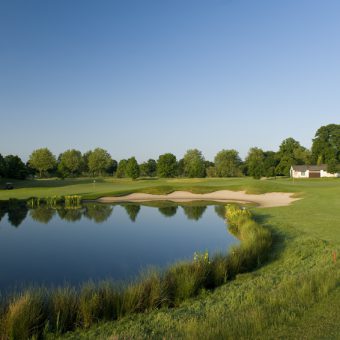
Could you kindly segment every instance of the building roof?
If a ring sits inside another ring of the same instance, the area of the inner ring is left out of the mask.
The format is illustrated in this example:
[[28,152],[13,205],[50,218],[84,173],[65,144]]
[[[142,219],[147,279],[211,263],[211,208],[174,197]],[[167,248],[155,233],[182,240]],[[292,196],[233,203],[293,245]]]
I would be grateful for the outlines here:
[[327,166],[326,164],[322,164],[320,165],[293,165],[292,168],[294,171],[298,171],[303,172],[308,170],[311,171],[320,171],[322,170],[327,171]]

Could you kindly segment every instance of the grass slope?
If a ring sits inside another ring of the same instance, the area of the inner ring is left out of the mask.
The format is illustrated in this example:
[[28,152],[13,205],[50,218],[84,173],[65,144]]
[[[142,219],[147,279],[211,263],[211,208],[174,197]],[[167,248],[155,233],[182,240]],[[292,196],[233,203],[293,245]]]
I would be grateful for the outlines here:
[[[340,319],[339,309],[340,303],[340,179],[291,180],[287,179],[260,181],[247,178],[242,179],[156,180],[134,181],[126,180],[106,179],[93,185],[92,180],[82,180],[48,181],[17,182],[23,188],[10,191],[0,191],[0,200],[12,197],[21,198],[40,195],[44,196],[78,194],[91,198],[112,194],[116,195],[137,191],[153,193],[166,193],[176,190],[189,190],[195,192],[206,192],[223,189],[236,190],[245,190],[252,193],[259,193],[275,191],[295,193],[304,198],[287,207],[260,209],[254,207],[253,212],[259,222],[271,229],[275,240],[269,262],[258,270],[251,273],[239,275],[235,280],[211,292],[202,292],[199,297],[186,301],[179,308],[155,310],[144,314],[130,316],[115,322],[107,322],[91,328],[87,331],[80,331],[67,334],[64,338],[73,339],[112,338],[116,336],[126,338],[198,338],[204,334],[204,338],[244,338],[275,339],[280,338],[303,339],[340,339],[339,331]],[[332,254],[337,251],[338,261],[333,263]]]

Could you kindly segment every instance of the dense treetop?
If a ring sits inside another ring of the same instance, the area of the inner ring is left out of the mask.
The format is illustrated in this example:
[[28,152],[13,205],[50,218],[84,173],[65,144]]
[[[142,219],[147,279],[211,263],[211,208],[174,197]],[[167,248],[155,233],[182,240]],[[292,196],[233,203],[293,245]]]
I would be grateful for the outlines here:
[[71,177],[78,176],[96,176],[109,175],[121,178],[125,177],[135,179],[139,177],[207,177],[232,177],[246,175],[256,178],[277,176],[282,175],[288,176],[292,165],[313,164],[327,164],[329,173],[340,172],[340,125],[334,124],[320,127],[316,132],[311,150],[304,147],[298,141],[291,137],[283,140],[277,152],[271,151],[265,151],[257,147],[251,147],[244,161],[242,161],[237,150],[229,149],[223,149],[216,154],[213,162],[206,160],[199,149],[191,149],[187,151],[182,159],[177,160],[175,155],[171,153],[166,153],[159,156],[158,160],[151,159],[138,165],[136,158],[123,159],[118,162],[112,158],[108,151],[98,147],[83,154],[79,150],[69,149],[59,155],[57,159],[49,149],[41,148],[33,151],[26,165],[19,157],[14,155],[0,156],[0,177],[19,179],[23,179],[30,175],[34,175],[36,171],[40,177],[47,176]]

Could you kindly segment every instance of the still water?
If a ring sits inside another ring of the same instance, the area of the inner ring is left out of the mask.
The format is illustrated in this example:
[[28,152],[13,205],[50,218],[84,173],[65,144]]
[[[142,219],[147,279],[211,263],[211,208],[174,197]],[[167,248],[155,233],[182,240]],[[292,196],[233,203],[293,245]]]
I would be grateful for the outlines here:
[[62,285],[66,283],[77,284],[89,280],[115,279],[120,281],[133,278],[142,270],[151,266],[162,268],[179,260],[192,260],[194,252],[208,251],[210,255],[220,251],[225,252],[233,244],[238,243],[237,239],[228,232],[224,219],[224,206],[210,205],[201,203],[181,205],[163,202],[158,207],[127,203],[115,205],[88,203],[77,209],[39,207],[35,209],[28,209],[24,202],[8,203],[0,204],[0,290],[10,290],[28,285]]

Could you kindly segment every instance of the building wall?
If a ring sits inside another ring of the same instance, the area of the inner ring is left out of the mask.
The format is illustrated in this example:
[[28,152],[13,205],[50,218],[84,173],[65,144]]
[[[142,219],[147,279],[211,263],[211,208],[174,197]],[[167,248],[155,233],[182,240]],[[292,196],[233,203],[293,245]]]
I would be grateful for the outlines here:
[[327,178],[334,177],[340,177],[340,174],[339,173],[333,174],[328,173],[327,171],[321,170],[321,177],[329,177]]
[[296,178],[308,178],[309,176],[309,170],[307,170],[303,175],[303,173],[299,171],[291,170],[291,177]]
[[[306,170],[304,174],[302,172],[293,170],[291,168],[291,177],[296,178],[309,178],[309,170]],[[328,173],[327,171],[321,170],[320,173],[320,177],[325,178],[329,178],[340,177],[340,173],[332,174]]]

